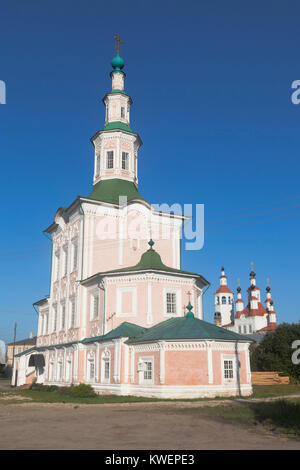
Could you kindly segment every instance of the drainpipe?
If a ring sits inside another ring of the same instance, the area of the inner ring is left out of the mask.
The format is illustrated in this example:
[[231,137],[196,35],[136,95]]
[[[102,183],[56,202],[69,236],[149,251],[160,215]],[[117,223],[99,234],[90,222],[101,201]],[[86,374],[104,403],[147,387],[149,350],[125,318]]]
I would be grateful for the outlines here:
[[203,297],[204,295],[207,291],[211,285],[209,282],[207,287],[203,292],[196,284],[195,286],[200,292],[202,299],[202,318],[204,318],[203,300]]
[[47,232],[42,231],[44,232],[42,232],[47,239],[51,241],[52,246],[51,253],[51,262],[50,267],[51,265],[50,274],[50,293],[51,291],[52,275],[52,271],[53,255],[53,241],[51,237],[49,236],[48,236]]
[[102,333],[104,336],[105,332],[106,314],[106,292],[103,279],[101,277],[99,273],[98,276],[98,288],[103,290],[104,294],[104,300],[103,305],[104,303],[103,316],[103,324]]
[[82,203],[81,202],[79,198],[79,200],[81,213],[83,217],[83,221],[82,236],[82,249],[81,266],[81,271],[80,275],[81,281],[83,278],[83,269],[84,251],[84,243],[85,225],[85,214],[82,207]]

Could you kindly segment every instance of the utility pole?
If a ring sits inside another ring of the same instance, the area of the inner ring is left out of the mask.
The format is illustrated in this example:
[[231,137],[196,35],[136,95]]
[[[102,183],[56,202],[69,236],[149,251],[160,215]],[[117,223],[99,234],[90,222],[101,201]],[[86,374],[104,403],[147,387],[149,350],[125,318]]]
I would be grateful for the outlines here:
[[12,370],[13,372],[14,364],[14,360],[15,350],[16,334],[17,324],[15,321],[14,328],[14,333],[13,348],[13,355],[12,366]]

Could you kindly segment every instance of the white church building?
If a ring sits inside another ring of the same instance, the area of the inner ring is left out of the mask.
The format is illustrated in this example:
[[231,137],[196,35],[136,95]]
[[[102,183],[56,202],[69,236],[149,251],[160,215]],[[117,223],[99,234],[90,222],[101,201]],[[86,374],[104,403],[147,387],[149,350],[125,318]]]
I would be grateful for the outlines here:
[[250,285],[247,291],[247,304],[245,307],[242,297],[240,285],[237,289],[237,299],[235,303],[235,312],[234,309],[234,294],[228,286],[224,267],[221,268],[220,286],[215,293],[215,306],[214,321],[215,325],[222,326],[228,330],[236,332],[240,334],[250,335],[254,333],[263,333],[276,329],[277,325],[276,314],[274,310],[274,304],[269,285],[267,285],[266,292],[265,307],[262,303],[260,288],[256,284],[256,275],[252,268],[250,275]]

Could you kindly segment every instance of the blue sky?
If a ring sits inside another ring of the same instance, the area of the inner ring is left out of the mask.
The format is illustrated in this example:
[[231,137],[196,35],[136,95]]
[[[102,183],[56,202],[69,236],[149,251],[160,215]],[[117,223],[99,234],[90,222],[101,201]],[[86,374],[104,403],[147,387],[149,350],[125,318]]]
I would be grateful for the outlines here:
[[152,203],[205,203],[205,245],[201,251],[182,252],[182,266],[188,270],[200,272],[213,284],[205,295],[205,320],[213,321],[213,293],[217,286],[221,265],[225,264],[231,288],[236,288],[236,279],[240,277],[244,298],[249,281],[250,261],[254,261],[258,284],[263,290],[269,277],[279,322],[298,322],[300,318],[299,279],[300,192],[299,187],[299,134],[300,106],[291,103],[291,83],[300,78],[299,55],[299,2],[291,1],[178,1],[65,1],[28,1],[8,2],[1,7],[0,50],[0,77],[7,85],[7,105],[0,105],[1,204],[0,261],[0,339],[12,341],[14,321],[18,323],[17,338],[27,337],[31,329],[36,332],[37,318],[31,304],[49,293],[50,243],[41,232],[51,223],[58,207],[69,205],[77,195],[88,195],[92,184],[93,150],[89,138],[104,125],[103,95],[110,89],[110,62],[114,54],[113,34],[119,33],[124,42],[121,53],[125,61],[126,90],[133,98],[130,126],[141,135],[144,144],[139,155],[139,192]]

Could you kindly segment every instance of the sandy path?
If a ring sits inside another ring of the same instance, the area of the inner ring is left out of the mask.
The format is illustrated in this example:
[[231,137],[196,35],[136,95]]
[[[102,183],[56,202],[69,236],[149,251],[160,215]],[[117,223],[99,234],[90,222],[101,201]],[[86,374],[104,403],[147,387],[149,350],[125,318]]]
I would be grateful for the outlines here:
[[198,404],[194,403],[188,404],[184,403],[168,404],[150,403],[102,405],[80,405],[75,408],[73,404],[47,404],[31,403],[29,404],[7,405],[0,406],[0,449],[7,449],[149,449],[172,449],[176,450],[197,449],[300,449],[300,441],[281,438],[263,433],[259,428],[251,429],[222,422],[202,416],[196,411]]

